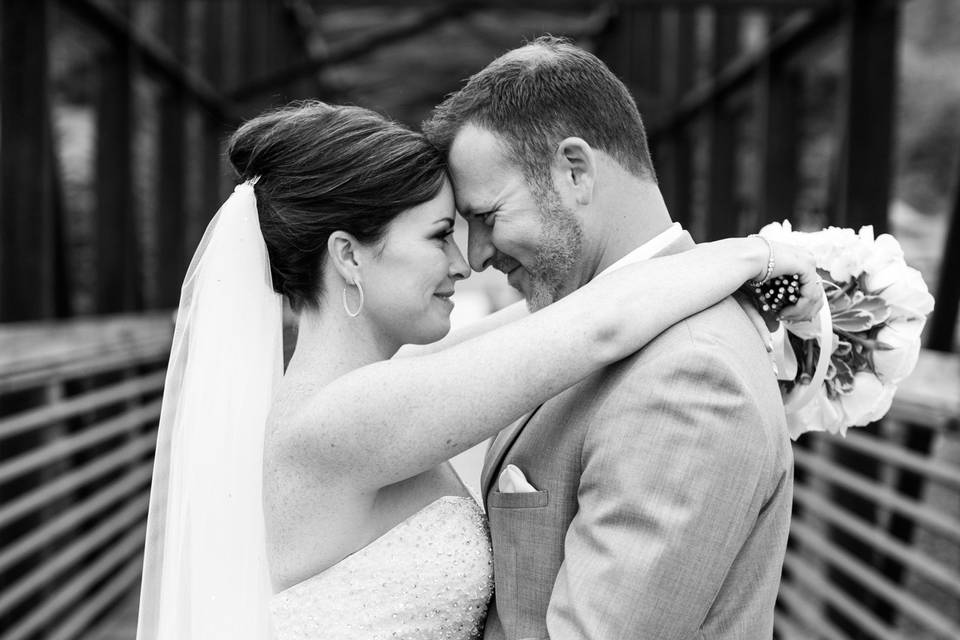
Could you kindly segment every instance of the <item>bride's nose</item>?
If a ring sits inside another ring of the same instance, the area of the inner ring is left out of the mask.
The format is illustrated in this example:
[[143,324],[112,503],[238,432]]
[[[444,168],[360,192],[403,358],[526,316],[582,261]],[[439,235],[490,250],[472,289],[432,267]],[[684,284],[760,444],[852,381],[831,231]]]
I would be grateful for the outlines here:
[[470,268],[458,246],[454,243],[451,244],[449,267],[449,273],[452,279],[457,280],[461,280],[470,276]]

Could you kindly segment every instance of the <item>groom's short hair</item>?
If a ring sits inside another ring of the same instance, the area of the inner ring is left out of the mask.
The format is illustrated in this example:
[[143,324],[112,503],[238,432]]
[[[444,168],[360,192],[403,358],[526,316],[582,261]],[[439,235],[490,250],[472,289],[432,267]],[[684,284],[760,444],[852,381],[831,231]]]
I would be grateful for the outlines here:
[[471,124],[495,133],[503,138],[513,159],[528,179],[537,182],[548,179],[552,154],[559,142],[569,136],[581,137],[592,146],[606,153],[632,174],[656,181],[643,122],[635,102],[626,87],[599,58],[563,39],[543,35],[531,43],[504,54],[468,80],[464,87],[446,98],[422,126],[427,137],[446,154],[461,127]]

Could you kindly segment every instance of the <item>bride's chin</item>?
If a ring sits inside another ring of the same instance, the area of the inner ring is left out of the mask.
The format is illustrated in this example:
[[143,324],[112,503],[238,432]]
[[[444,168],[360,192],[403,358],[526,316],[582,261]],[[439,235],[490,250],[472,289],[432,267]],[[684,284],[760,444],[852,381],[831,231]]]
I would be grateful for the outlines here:
[[436,342],[448,335],[451,329],[451,324],[447,316],[445,323],[432,330],[424,330],[417,336],[405,343],[407,344],[424,345]]
[[442,339],[448,335],[451,329],[451,325],[448,317],[445,324],[440,328],[428,339],[428,343],[436,342]]

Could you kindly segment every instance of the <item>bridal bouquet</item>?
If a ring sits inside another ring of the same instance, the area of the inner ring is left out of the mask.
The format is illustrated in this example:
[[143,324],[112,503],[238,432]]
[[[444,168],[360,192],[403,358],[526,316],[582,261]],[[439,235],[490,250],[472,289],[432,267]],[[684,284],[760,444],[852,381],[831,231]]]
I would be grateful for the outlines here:
[[[848,427],[866,425],[882,417],[889,409],[897,386],[915,367],[921,346],[920,335],[934,302],[919,272],[905,264],[902,248],[893,236],[885,234],[875,238],[871,225],[859,230],[831,227],[811,233],[793,231],[789,221],[766,225],[759,234],[773,240],[804,247],[814,254],[829,306],[829,317],[804,321],[784,321],[774,335],[775,355],[781,389],[784,396],[791,437],[795,439],[805,431],[820,430],[844,434]],[[821,352],[821,348],[829,349],[829,358]]]

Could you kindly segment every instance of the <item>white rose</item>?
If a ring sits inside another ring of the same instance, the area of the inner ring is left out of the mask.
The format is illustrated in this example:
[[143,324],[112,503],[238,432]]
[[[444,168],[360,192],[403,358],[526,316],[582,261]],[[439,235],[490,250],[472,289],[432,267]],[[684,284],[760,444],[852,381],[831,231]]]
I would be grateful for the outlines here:
[[925,318],[934,308],[934,298],[929,292],[920,272],[903,264],[902,268],[896,270],[896,274],[890,274],[892,281],[880,291],[882,298],[891,306],[891,317]]
[[835,252],[826,268],[827,268],[833,280],[838,283],[845,283],[859,276],[863,270],[863,261],[861,252],[855,250],[855,247],[852,246],[846,249],[841,249]]
[[875,375],[864,370],[854,375],[853,391],[849,394],[844,394],[839,397],[841,407],[845,416],[843,431],[848,427],[855,426],[864,426],[875,420],[877,416],[882,416],[889,408],[892,398],[892,392],[889,392]]
[[879,276],[888,267],[897,263],[904,264],[904,254],[898,241],[891,234],[883,234],[874,241],[869,255],[864,262],[864,270],[867,275],[868,282],[872,281],[873,285],[867,284],[870,291],[881,289],[893,282],[889,273]]
[[773,241],[795,243],[795,240],[793,239],[792,226],[789,220],[784,220],[783,223],[773,222],[766,225],[760,229],[759,234]]
[[787,415],[787,423],[790,436],[795,440],[804,433],[810,431],[827,431],[833,433],[839,433],[843,428],[844,415],[838,403],[829,400],[824,391],[820,389],[810,402]]
[[821,231],[809,234],[809,243],[807,247],[813,253],[818,267],[827,270],[833,280],[839,283],[844,283],[861,274],[863,270],[863,264],[869,256],[872,243],[872,229],[867,232],[870,241],[847,228],[829,227]]
[[868,417],[868,423],[877,421],[884,417],[890,409],[897,389],[896,385],[890,384],[884,384],[883,389],[880,395],[876,400],[873,411]]
[[916,366],[921,346],[920,333],[923,323],[917,320],[911,320],[900,319],[892,322],[880,330],[877,336],[877,341],[894,348],[889,350],[877,349],[872,352],[873,361],[877,374],[884,383],[896,384],[908,376]]
[[896,282],[906,277],[906,273],[909,268],[902,259],[892,259],[885,261],[878,258],[869,262],[864,284],[867,292],[880,292]]

